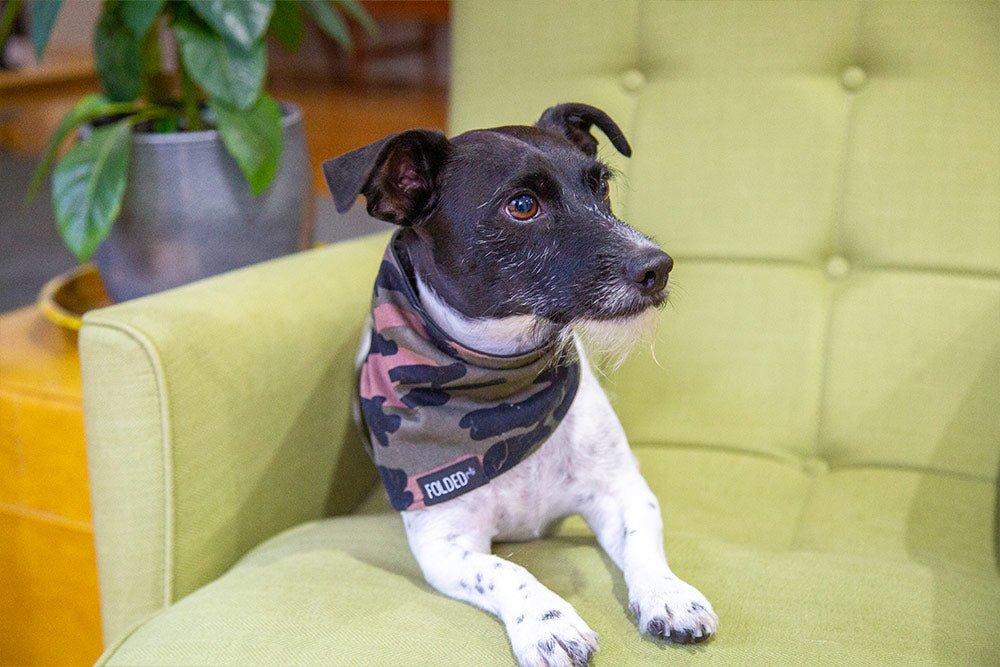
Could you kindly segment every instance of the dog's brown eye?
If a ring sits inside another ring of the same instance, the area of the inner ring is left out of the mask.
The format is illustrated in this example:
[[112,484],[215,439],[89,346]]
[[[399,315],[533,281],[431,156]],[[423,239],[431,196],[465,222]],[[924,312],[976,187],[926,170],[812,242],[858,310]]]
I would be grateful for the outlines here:
[[538,213],[539,207],[537,200],[534,196],[525,194],[526,195],[520,195],[512,199],[507,203],[506,210],[514,219],[524,221],[532,218]]
[[607,200],[610,194],[609,182],[607,177],[602,177],[599,182],[597,190],[597,193],[600,197],[602,201]]

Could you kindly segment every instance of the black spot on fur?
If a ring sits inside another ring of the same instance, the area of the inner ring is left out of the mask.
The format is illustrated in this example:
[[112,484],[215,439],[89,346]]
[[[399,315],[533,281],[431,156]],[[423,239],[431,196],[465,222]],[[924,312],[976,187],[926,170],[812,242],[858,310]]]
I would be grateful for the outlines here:
[[546,612],[542,615],[541,620],[544,621],[560,618],[563,614],[558,610],[553,609]]
[[516,623],[520,624],[521,623],[524,621],[524,615],[522,614],[516,619]]

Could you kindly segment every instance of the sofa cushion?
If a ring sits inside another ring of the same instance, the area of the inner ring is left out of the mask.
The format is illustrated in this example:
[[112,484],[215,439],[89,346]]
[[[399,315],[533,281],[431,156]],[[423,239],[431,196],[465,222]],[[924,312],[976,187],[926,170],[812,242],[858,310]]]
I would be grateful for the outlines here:
[[[786,508],[815,521],[813,539],[825,538],[822,516],[860,511],[859,498],[872,503],[868,532],[850,536],[855,546],[922,540],[932,554],[997,568],[997,476],[1000,465],[1000,92],[1000,6],[995,2],[639,2],[570,2],[533,5],[530,22],[516,22],[518,39],[494,27],[513,24],[517,9],[508,3],[457,4],[452,119],[455,128],[525,121],[554,101],[587,100],[616,118],[635,149],[630,159],[603,152],[622,173],[611,196],[617,214],[658,240],[675,259],[670,302],[660,321],[652,355],[640,349],[607,384],[632,445],[664,443],[765,457],[827,474],[813,485],[816,499]],[[959,504],[953,487],[977,489],[972,519]],[[934,512],[954,508],[954,524],[945,524]],[[725,526],[728,518],[704,513],[707,524]],[[880,499],[882,484],[899,495]],[[845,505],[820,506],[844,496]]]
[[[968,544],[966,524],[990,520],[993,487],[983,482],[894,469],[832,472],[773,457],[695,447],[639,446],[636,453],[664,507],[666,552],[674,570],[705,592],[721,617],[721,632],[710,642],[692,649],[641,638],[628,614],[625,582],[579,518],[568,519],[551,538],[535,542],[496,544],[493,552],[527,567],[539,580],[572,604],[600,636],[601,650],[593,664],[618,665],[706,662],[732,664],[899,663],[997,663],[1000,659],[1000,588],[985,544]],[[103,656],[103,664],[345,664],[368,665],[512,664],[513,659],[502,625],[489,614],[436,593],[425,582],[409,551],[399,515],[383,513],[328,519],[299,526],[262,544],[222,577],[138,626]]]

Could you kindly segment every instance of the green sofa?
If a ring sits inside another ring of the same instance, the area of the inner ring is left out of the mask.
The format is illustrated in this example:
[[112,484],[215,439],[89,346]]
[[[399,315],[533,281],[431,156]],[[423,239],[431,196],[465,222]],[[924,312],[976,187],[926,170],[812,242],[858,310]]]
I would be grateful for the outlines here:
[[[452,131],[530,121],[555,102],[582,101],[602,107],[621,124],[635,151],[631,160],[601,151],[622,173],[613,196],[618,215],[658,239],[676,260],[670,305],[663,311],[653,351],[642,349],[605,381],[647,479],[663,505],[667,554],[674,571],[705,593],[722,619],[719,634],[708,643],[686,648],[642,638],[629,615],[624,582],[581,521],[571,518],[548,540],[494,546],[571,603],[602,639],[593,664],[1000,664],[998,473],[1000,466],[1000,3],[996,2],[484,2],[454,6]],[[87,315],[80,337],[86,423],[106,646],[101,664],[506,665],[514,663],[502,625],[484,612],[439,595],[424,582],[349,419],[353,352],[386,236],[379,235],[285,258]]]

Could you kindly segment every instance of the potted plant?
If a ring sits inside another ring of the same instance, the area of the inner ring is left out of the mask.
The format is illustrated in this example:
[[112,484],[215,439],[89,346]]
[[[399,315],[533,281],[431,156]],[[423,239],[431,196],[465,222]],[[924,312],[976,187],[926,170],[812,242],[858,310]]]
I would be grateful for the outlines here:
[[[356,1],[296,0],[104,0],[94,38],[95,67],[104,93],[84,96],[61,121],[42,158],[28,192],[29,199],[36,195],[52,165],[52,198],[57,227],[68,249],[82,262],[95,258],[112,299],[123,300],[296,250],[312,210],[311,182],[300,111],[292,105],[276,103],[263,89],[267,67],[267,35],[290,51],[299,48],[306,16],[343,47],[351,46],[345,15],[373,34],[375,25]],[[32,40],[38,58],[42,56],[62,0],[35,0],[32,4]],[[160,47],[169,41],[176,46],[176,67],[166,70]],[[59,146],[78,127],[81,139],[56,162]]]

